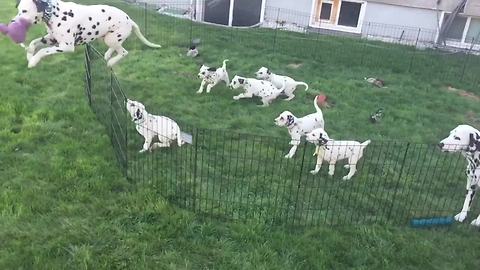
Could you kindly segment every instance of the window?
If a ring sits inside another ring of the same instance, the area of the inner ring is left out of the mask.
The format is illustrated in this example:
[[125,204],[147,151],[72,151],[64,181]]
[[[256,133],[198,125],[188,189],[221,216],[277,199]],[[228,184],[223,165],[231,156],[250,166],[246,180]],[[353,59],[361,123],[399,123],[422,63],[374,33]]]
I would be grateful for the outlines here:
[[330,3],[324,2],[323,4],[322,2],[320,17],[321,20],[330,20],[331,16],[332,7],[332,3]]
[[357,27],[358,25],[360,12],[362,5],[361,3],[355,2],[342,1],[339,14],[338,25],[353,27]]
[[470,43],[477,43],[477,45],[480,41],[480,19],[474,19],[472,18],[470,22],[469,29],[466,36],[465,42]]
[[[461,41],[462,39],[464,30],[466,25],[467,19],[466,17],[462,17],[456,16],[453,21],[445,36],[447,39]],[[445,14],[443,23],[446,23],[449,18],[452,15],[448,14]]]

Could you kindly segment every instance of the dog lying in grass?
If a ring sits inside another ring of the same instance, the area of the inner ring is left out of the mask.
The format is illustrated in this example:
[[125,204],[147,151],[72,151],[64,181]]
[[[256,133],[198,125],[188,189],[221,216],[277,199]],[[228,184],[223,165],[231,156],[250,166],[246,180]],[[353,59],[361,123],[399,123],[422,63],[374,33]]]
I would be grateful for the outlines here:
[[218,68],[212,68],[205,65],[202,65],[198,74],[198,76],[202,81],[199,89],[197,92],[198,94],[203,93],[205,85],[207,85],[206,92],[210,93],[211,89],[215,86],[222,81],[228,86],[230,82],[229,77],[226,66],[226,63],[230,60],[226,59],[223,63],[222,67]]
[[306,137],[307,141],[316,145],[316,149],[314,153],[317,157],[316,168],[309,172],[314,175],[320,171],[323,162],[325,161],[329,163],[329,170],[328,175],[333,176],[334,174],[336,161],[347,159],[349,163],[343,167],[349,169],[349,173],[341,179],[346,180],[351,179],[356,172],[356,165],[363,155],[363,151],[368,144],[372,141],[368,140],[362,143],[355,141],[338,141],[331,139],[323,128],[318,128],[307,134]]
[[318,100],[319,96],[316,96],[314,100],[314,105],[316,112],[305,116],[298,119],[294,114],[289,111],[285,111],[280,114],[275,120],[275,124],[280,127],[286,127],[291,137],[290,145],[292,146],[289,152],[284,158],[291,158],[294,156],[297,149],[301,141],[301,137],[314,130],[318,128],[324,128],[324,121],[323,114],[321,110],[318,105]]
[[251,98],[254,96],[260,97],[263,103],[262,107],[266,107],[282,93],[283,89],[277,89],[273,83],[267,81],[254,79],[255,78],[248,78],[237,76],[235,76],[230,84],[230,88],[234,89],[243,88],[245,92],[233,97],[234,100],[238,100],[244,98]]
[[146,111],[145,106],[141,103],[137,101],[133,101],[128,99],[126,103],[126,108],[136,126],[136,129],[145,139],[142,150],[138,151],[142,153],[146,151],[151,151],[157,148],[164,147],[170,147],[172,142],[176,142],[179,147],[186,143],[192,144],[192,136],[188,134],[181,132],[180,128],[176,122],[169,118],[164,116],[158,116],[150,114]]
[[278,89],[284,89],[283,92],[288,98],[284,100],[290,101],[295,97],[294,92],[296,90],[297,86],[301,85],[305,86],[305,91],[307,91],[309,87],[305,82],[298,82],[291,78],[291,77],[279,75],[272,73],[269,69],[265,67],[261,67],[255,74],[256,74],[257,79],[266,80],[273,83]]

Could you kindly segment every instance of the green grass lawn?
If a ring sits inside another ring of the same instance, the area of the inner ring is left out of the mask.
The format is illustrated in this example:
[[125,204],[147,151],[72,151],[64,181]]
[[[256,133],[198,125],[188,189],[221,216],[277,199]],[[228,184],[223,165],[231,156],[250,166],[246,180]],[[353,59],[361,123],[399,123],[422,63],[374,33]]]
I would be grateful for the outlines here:
[[[245,223],[225,222],[201,217],[173,206],[150,185],[132,185],[122,176],[105,129],[88,106],[84,91],[83,47],[73,54],[46,58],[35,70],[27,70],[23,49],[0,37],[2,64],[0,69],[2,73],[0,119],[0,269],[327,269],[474,269],[480,262],[476,252],[480,246],[474,239],[478,231],[463,225],[456,225],[449,230],[416,230],[398,226],[331,226],[289,231],[252,221]],[[326,92],[337,105],[324,112],[331,137],[348,139],[399,140],[426,143],[435,143],[458,123],[476,124],[478,103],[444,90],[446,76],[423,77],[373,64],[369,67],[334,65],[325,52],[323,61],[307,58],[285,45],[280,44],[275,58],[261,45],[264,40],[251,38],[248,33],[233,32],[240,38],[225,46],[230,37],[221,32],[198,27],[197,32],[205,42],[202,46],[202,58],[195,62],[182,56],[188,41],[188,34],[175,36],[172,25],[189,28],[180,24],[161,24],[169,18],[149,16],[149,39],[166,45],[160,50],[144,49],[134,37],[125,45],[131,54],[114,70],[129,97],[144,101],[151,113],[170,115],[183,124],[200,128],[219,129],[278,137],[278,153],[288,150],[285,130],[274,127],[272,119],[286,107],[298,115],[312,112],[311,100],[318,91]],[[268,65],[279,73],[285,72],[310,84],[314,90],[307,93],[299,91],[296,99],[288,104],[279,100],[267,109],[259,109],[253,101],[234,102],[232,90],[219,86],[209,95],[195,96],[199,82],[193,78],[201,61],[216,66],[228,56],[231,73],[250,75],[261,65]],[[389,88],[384,90],[373,89],[361,80],[366,76],[381,76],[389,82]],[[367,120],[369,113],[381,105],[386,111],[385,119],[378,125],[370,125]],[[1,21],[7,21],[14,13],[13,3],[0,6]],[[338,45],[342,40],[333,39],[331,46],[347,59]],[[37,26],[29,38],[40,36],[45,31]],[[140,18],[141,12],[126,8],[133,18]],[[135,136],[131,148],[139,148],[141,139]],[[463,193],[464,179],[458,179],[458,190]],[[299,69],[288,68],[289,63],[303,64]],[[463,201],[459,193],[458,210]],[[460,83],[455,83],[458,88],[468,88]]]

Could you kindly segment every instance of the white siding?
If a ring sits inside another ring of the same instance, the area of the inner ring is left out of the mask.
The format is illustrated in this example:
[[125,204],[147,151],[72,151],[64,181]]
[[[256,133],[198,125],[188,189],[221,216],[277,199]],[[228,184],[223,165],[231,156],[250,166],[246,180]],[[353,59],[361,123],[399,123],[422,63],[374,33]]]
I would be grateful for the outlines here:
[[270,22],[275,22],[278,16],[278,21],[282,22],[283,21],[296,24],[302,26],[308,26],[309,22],[312,4],[312,0],[266,0],[265,17],[265,21]]
[[[437,18],[440,18],[441,13],[433,10],[405,7],[403,6],[391,5],[369,2],[367,6],[363,27],[363,35],[382,37],[386,39],[397,40],[409,40],[413,42],[419,37],[419,42],[432,42],[435,40],[435,36],[438,26],[438,22]],[[419,29],[422,29],[419,35]]]

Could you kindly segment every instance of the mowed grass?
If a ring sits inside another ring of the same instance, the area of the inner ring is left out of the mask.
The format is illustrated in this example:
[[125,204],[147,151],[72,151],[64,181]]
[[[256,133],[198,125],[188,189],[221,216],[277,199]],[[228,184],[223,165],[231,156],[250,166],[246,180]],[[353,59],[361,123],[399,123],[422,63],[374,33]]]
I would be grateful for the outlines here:
[[[228,223],[202,219],[169,204],[153,190],[148,188],[135,189],[121,174],[104,127],[100,124],[88,106],[84,92],[82,47],[75,54],[51,56],[33,70],[27,70],[23,49],[1,37],[2,72],[0,118],[0,180],[0,269],[353,269],[456,269],[475,268],[479,263],[477,252],[480,244],[471,237],[479,232],[464,226],[456,226],[450,230],[418,231],[403,227],[363,226],[322,227],[297,231],[287,231],[268,227],[258,223]],[[127,47],[131,53],[117,69],[124,87],[132,98],[143,100],[153,113],[172,115],[182,122],[200,126],[224,128],[236,122],[230,114],[230,110],[238,110],[236,117],[244,117],[245,124],[236,128],[240,131],[286,136],[285,130],[264,127],[281,108],[277,105],[262,111],[268,115],[247,118],[249,110],[257,113],[259,109],[250,102],[226,104],[231,97],[230,90],[220,88],[209,96],[196,97],[193,93],[197,86],[197,82],[165,76],[175,68],[195,71],[194,64],[185,62],[186,68],[178,63],[183,57],[173,58],[172,53],[183,53],[183,47],[166,46],[162,51],[145,50],[131,40]],[[456,96],[439,91],[427,102],[435,113],[452,99],[456,111],[436,123],[425,121],[422,127],[431,132],[420,130],[419,141],[432,141],[450,129],[453,124],[466,120],[463,112],[473,105]],[[338,106],[324,113],[335,137],[365,138],[376,135],[378,131],[350,128],[339,119],[349,122],[356,114],[345,115],[339,106],[347,110],[360,105],[351,99],[348,106],[337,101]],[[335,81],[333,66],[329,72],[320,70],[315,73],[325,86],[334,86],[346,79]],[[301,92],[296,100],[299,114],[311,112],[311,105]],[[7,21],[15,12],[12,3],[0,6],[1,21]],[[388,111],[384,122],[376,127],[388,138],[398,138],[384,126],[388,121]],[[222,58],[208,53],[205,62],[217,63]],[[30,39],[43,34],[45,30],[37,26],[31,33]],[[233,65],[241,61],[243,53],[238,52],[238,59],[231,58]],[[238,66],[238,72],[250,72],[248,66]],[[405,80],[411,80],[412,93],[417,81],[405,75]],[[333,95],[341,91],[321,87]],[[302,79],[300,69],[291,73]],[[175,99],[175,91],[186,91]],[[226,47],[222,56],[231,57]],[[343,94],[346,100],[354,91]],[[351,80],[359,75],[352,71]],[[418,98],[412,98],[410,102],[419,102]],[[222,121],[209,121],[221,117]]]

